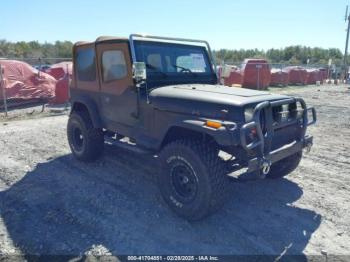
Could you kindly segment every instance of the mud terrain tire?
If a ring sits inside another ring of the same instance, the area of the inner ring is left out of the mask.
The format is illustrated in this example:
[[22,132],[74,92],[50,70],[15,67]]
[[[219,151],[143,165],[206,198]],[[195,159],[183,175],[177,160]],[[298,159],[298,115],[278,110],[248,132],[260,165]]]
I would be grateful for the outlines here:
[[72,112],[69,118],[67,128],[67,133],[69,145],[74,156],[78,159],[85,162],[91,162],[95,160],[101,156],[103,152],[104,144],[104,138],[102,129],[94,128],[91,120],[87,112]]
[[160,172],[158,176],[158,182],[161,193],[166,203],[180,216],[190,221],[199,220],[213,213],[223,206],[228,195],[230,180],[225,171],[226,167],[219,157],[215,148],[198,140],[190,140],[184,139],[172,142],[165,146],[160,154]]

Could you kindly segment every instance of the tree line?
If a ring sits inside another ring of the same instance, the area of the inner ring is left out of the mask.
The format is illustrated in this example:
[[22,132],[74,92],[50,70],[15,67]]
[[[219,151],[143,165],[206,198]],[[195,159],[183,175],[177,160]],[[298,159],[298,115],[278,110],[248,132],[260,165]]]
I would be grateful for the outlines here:
[[[271,48],[266,51],[257,49],[242,49],[236,50],[222,49],[214,51],[217,62],[219,64],[223,62],[230,63],[241,63],[246,58],[263,58],[272,63],[295,64],[328,64],[330,58],[335,65],[342,65],[343,54],[338,48],[331,48],[327,49],[315,47],[314,48],[296,45],[278,49]],[[7,58],[25,59],[40,58],[71,58],[72,54],[72,49],[73,43],[69,41],[57,41],[54,43],[40,43],[37,41],[23,42],[25,41],[11,42],[4,40],[0,40],[0,57]]]
[[27,59],[34,59],[43,58],[41,59],[50,58],[72,58],[72,49],[73,43],[69,41],[57,41],[54,43],[40,43],[37,41],[24,42],[24,41],[15,42],[11,42],[4,40],[0,40],[0,58],[9,58],[26,60]]
[[267,59],[271,63],[277,63],[297,65],[304,64],[328,64],[330,58],[332,59],[332,63],[337,65],[341,65],[343,61],[343,54],[339,49],[335,48],[331,48],[327,49],[316,47],[313,48],[304,46],[289,46],[284,48],[278,49],[271,48],[266,51],[257,49],[246,49],[234,50],[222,49],[215,51],[216,58],[218,63],[222,63],[223,61],[226,63],[240,63],[246,58],[260,58]]

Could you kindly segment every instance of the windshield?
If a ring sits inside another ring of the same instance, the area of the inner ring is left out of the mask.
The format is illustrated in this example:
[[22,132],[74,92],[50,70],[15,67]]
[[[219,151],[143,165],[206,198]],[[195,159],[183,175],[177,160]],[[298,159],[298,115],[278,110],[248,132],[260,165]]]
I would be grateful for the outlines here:
[[135,52],[137,61],[142,61],[146,63],[147,79],[170,81],[182,80],[182,82],[193,82],[196,78],[197,81],[211,79],[211,80],[215,77],[209,61],[208,54],[205,47],[180,44],[146,41],[135,41]]

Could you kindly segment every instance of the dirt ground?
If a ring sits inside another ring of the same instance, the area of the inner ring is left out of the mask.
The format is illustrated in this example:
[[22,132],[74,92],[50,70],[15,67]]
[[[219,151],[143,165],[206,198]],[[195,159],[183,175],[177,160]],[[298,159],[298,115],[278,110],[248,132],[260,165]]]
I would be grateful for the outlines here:
[[350,255],[350,90],[344,86],[301,87],[300,88],[274,89],[274,92],[295,94],[304,97],[307,103],[316,107],[318,114],[318,124],[308,130],[314,137],[314,147],[310,154],[306,155],[298,169],[284,179],[241,182],[232,179],[231,198],[222,210],[200,222],[190,223],[174,215],[163,201],[155,183],[155,159],[145,155],[140,155],[107,145],[103,159],[91,164],[83,164],[72,158],[66,139],[66,115],[5,122],[0,123],[0,254],[117,254],[269,254],[277,256],[287,254],[316,255]]

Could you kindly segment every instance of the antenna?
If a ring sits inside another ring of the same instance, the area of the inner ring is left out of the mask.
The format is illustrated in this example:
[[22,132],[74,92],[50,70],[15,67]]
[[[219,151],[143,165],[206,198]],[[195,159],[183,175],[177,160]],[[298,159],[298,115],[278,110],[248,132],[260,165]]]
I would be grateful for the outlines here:
[[350,16],[348,16],[348,4],[346,7],[345,20],[345,22],[348,22],[347,29],[346,39],[345,46],[344,59],[343,63],[344,69],[344,75],[347,79],[348,69],[347,65],[348,47],[349,38],[350,28]]
[[346,22],[348,19],[348,6],[347,4],[346,9],[344,20]]

